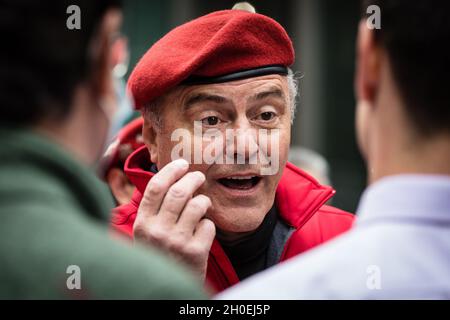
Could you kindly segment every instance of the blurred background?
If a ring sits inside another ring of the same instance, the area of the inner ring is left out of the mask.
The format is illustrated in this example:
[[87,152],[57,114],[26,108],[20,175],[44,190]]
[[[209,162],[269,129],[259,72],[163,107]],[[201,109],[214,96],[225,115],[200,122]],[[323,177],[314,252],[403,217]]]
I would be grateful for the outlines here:
[[[354,112],[355,102],[353,92],[353,81],[356,32],[360,14],[360,0],[339,1],[327,0],[254,0],[249,2],[256,7],[257,12],[272,17],[284,26],[293,40],[298,60],[292,69],[301,75],[299,106],[292,134],[292,146],[308,148],[323,155],[328,163],[328,170],[331,185],[338,191],[331,203],[342,209],[354,212],[366,182],[365,168],[356,144],[354,129]],[[174,27],[200,16],[217,10],[230,9],[238,1],[224,0],[125,0],[125,22],[124,31],[129,40],[130,52],[130,67],[134,66],[138,60],[152,44]]]

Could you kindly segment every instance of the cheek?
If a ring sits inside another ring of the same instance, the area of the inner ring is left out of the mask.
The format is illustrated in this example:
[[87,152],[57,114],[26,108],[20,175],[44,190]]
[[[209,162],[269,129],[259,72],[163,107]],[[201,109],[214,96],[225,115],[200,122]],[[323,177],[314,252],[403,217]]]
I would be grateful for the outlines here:
[[176,146],[176,142],[172,142],[170,138],[170,135],[162,135],[158,140],[157,148],[157,152],[158,158],[157,165],[159,169],[163,167],[172,161],[171,156],[172,149]]
[[280,163],[284,165],[286,162],[288,158],[288,156],[290,145],[291,132],[289,126],[289,129],[282,132],[280,139],[279,147],[280,159]]
[[[194,145],[189,146],[189,143],[184,144],[180,144],[180,140],[174,141],[171,140],[171,134],[166,134],[159,140],[158,147],[158,161],[157,165],[159,169],[163,167],[174,160],[180,156],[178,155],[183,155],[186,150],[188,154],[190,150],[191,155],[191,159],[187,159],[190,163],[189,172],[200,171],[206,175],[210,165],[204,163],[202,160],[201,163],[195,163],[194,154]],[[190,141],[193,142],[193,136],[189,136],[191,137],[186,137],[186,141]],[[175,159],[172,159],[172,151],[175,150],[174,154],[176,154]],[[177,152],[183,150],[181,153]],[[203,192],[196,192],[199,193],[205,193]]]
[[290,144],[290,125],[285,129],[280,129],[278,136],[273,136],[272,139],[269,139],[270,143],[269,149],[268,149],[270,157],[272,162],[271,165],[275,171],[271,171],[277,176],[282,172],[285,165],[288,159]]

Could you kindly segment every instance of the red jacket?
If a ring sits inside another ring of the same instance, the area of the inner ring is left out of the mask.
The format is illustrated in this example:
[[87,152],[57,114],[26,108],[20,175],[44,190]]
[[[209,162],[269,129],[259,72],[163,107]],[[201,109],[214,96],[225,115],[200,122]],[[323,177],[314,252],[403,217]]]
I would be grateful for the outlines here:
[[[280,262],[304,252],[348,230],[351,226],[354,219],[352,214],[324,204],[336,193],[331,187],[321,185],[313,178],[292,164],[288,163],[276,191],[276,205],[281,219],[295,229],[286,243],[281,256]],[[141,168],[148,167],[149,157],[147,149],[143,147],[134,152],[128,159],[125,165],[125,171],[130,180],[136,187],[131,203],[117,208],[113,211],[112,225],[115,229],[132,238],[133,224],[135,220],[138,207],[147,184],[154,174]],[[217,240],[215,240],[210,251],[207,272],[207,280],[217,291],[221,291],[239,282],[238,278],[231,263]]]

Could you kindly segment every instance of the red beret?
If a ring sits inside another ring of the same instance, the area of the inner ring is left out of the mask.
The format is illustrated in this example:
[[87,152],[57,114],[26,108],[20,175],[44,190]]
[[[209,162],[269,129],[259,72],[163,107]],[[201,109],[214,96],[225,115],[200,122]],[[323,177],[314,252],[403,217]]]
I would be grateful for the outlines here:
[[270,74],[286,74],[287,68],[294,63],[294,50],[291,40],[281,25],[271,18],[260,14],[239,10],[226,10],[212,13],[189,22],[174,29],[153,45],[141,59],[131,74],[128,82],[128,86],[135,100],[136,108],[140,108],[164,94],[176,86],[187,81],[192,84],[207,83],[217,83]]

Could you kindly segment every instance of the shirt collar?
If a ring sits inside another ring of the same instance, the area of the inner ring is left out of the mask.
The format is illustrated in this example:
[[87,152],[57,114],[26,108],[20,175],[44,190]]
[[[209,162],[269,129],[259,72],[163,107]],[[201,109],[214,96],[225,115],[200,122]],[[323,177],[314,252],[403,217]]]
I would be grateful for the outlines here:
[[384,178],[372,185],[364,192],[357,210],[358,216],[357,226],[373,222],[391,221],[395,220],[400,221],[450,225],[450,176],[444,175],[398,175]]

